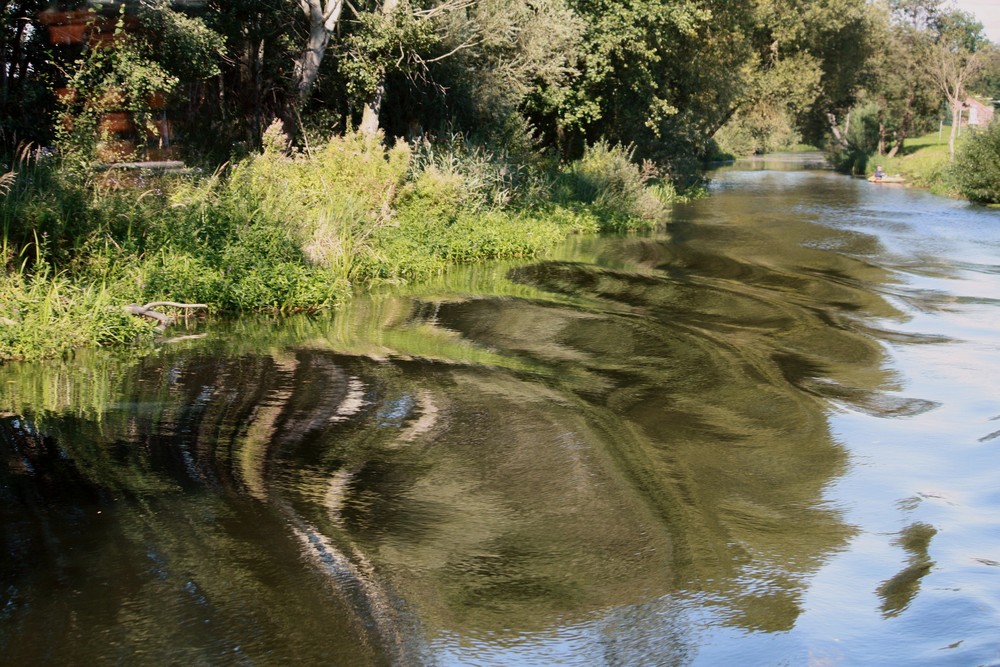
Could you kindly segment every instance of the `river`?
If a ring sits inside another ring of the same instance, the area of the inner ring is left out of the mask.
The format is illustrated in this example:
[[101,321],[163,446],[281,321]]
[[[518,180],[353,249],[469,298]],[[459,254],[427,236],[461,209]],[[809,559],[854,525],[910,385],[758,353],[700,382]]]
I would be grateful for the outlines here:
[[361,297],[329,316],[201,324],[147,348],[84,352],[56,362],[0,365],[0,656],[9,665],[998,665],[1000,653],[1000,213],[905,188],[875,185],[786,161],[747,163],[715,172],[709,198],[676,207],[662,232],[644,236],[573,238],[543,261],[463,267],[431,283]]

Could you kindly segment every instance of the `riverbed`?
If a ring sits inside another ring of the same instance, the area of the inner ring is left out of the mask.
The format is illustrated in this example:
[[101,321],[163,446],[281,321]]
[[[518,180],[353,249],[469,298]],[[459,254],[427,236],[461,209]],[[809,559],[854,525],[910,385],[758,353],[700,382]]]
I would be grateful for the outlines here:
[[1000,213],[909,189],[874,185],[783,159],[739,164],[715,172],[708,198],[675,207],[662,231],[642,236],[574,237],[545,260],[463,267],[429,283],[360,296],[330,316],[212,322],[178,330],[152,347],[80,353],[58,362],[0,365],[0,654],[5,664],[250,665],[1000,665]]

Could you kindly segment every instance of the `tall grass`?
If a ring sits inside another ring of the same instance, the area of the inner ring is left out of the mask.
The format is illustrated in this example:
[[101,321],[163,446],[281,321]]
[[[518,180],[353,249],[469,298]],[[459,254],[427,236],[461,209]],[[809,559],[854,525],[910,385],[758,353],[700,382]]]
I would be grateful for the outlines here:
[[57,256],[62,262],[68,258],[73,247],[88,235],[84,187],[60,170],[58,161],[46,150],[28,144],[19,147],[11,158],[12,166],[5,176],[7,184],[0,198],[0,229],[3,235],[3,247],[15,254],[36,243],[44,243],[47,256]]
[[[652,227],[666,219],[667,202],[676,198],[676,192],[670,184],[662,179],[655,166],[648,162],[638,166],[633,160],[633,150],[601,141],[587,147],[582,158],[571,164],[560,174],[556,187],[556,200],[563,202],[578,202],[591,206],[599,212],[602,220],[602,228],[610,230],[626,230]],[[659,190],[654,190],[651,186],[658,186]]]
[[0,359],[35,359],[58,355],[73,348],[125,343],[150,333],[151,325],[128,314],[122,309],[122,294],[109,285],[83,284],[72,280],[65,274],[52,274],[43,261],[34,272],[26,269],[5,273],[0,280]]
[[0,285],[0,359],[52,356],[74,347],[124,342],[150,333],[151,325],[125,314],[122,304],[162,300],[208,303],[215,311],[305,311],[333,307],[358,287],[383,282],[396,283],[429,277],[454,263],[541,255],[569,233],[647,228],[663,221],[677,190],[650,164],[635,165],[628,150],[603,144],[591,146],[581,161],[555,170],[542,159],[516,159],[503,149],[474,145],[458,134],[437,142],[385,147],[381,139],[350,133],[305,150],[287,152],[277,123],[268,130],[263,151],[205,176],[120,175],[62,167],[57,159],[33,148],[23,148],[0,178],[0,215],[4,272]]
[[[104,197],[89,182],[71,179],[51,153],[27,144],[18,148],[0,182],[0,256],[4,270],[0,274],[0,359],[34,359],[57,355],[76,347],[117,344],[150,334],[151,326],[127,314],[121,306],[139,298],[140,291],[113,268],[113,256],[121,254],[121,243],[113,238],[128,236],[106,224],[111,208],[122,208],[135,195]],[[113,250],[99,251],[99,238]]]
[[411,166],[411,179],[435,173],[443,178],[460,182],[464,208],[479,210],[508,208],[513,207],[522,208],[534,206],[547,198],[550,188],[548,175],[535,163],[516,158],[502,147],[489,147],[470,143],[462,133],[452,133],[441,139],[434,141],[422,140],[415,144]]

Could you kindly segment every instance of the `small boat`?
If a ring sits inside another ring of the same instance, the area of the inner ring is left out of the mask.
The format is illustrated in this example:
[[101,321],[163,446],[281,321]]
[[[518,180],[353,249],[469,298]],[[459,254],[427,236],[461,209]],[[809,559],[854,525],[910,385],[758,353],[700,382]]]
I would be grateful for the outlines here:
[[888,175],[878,178],[873,174],[866,179],[870,182],[881,184],[901,184],[906,182],[904,178],[900,175],[890,176]]

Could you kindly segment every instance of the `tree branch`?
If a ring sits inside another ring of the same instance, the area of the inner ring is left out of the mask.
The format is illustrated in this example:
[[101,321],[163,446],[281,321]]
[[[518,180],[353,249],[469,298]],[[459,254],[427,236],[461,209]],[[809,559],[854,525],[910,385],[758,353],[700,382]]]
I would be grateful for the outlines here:
[[323,12],[324,26],[328,32],[332,32],[336,27],[343,9],[344,4],[343,0],[336,0],[328,3],[326,8]]
[[484,39],[476,41],[471,40],[460,44],[450,51],[434,58],[428,59],[417,58],[418,62],[423,66],[443,60],[454,55],[462,50],[476,46],[483,43]]
[[416,16],[425,19],[429,19],[439,14],[452,11],[456,11],[468,8],[475,4],[475,0],[450,0],[427,10],[419,10],[412,12]]
[[133,315],[145,317],[155,320],[159,323],[159,327],[164,329],[168,326],[174,323],[174,318],[171,316],[153,309],[160,307],[170,307],[184,309],[206,309],[209,307],[204,304],[190,304],[166,301],[151,302],[141,306],[138,304],[130,304],[123,307],[125,311]]

